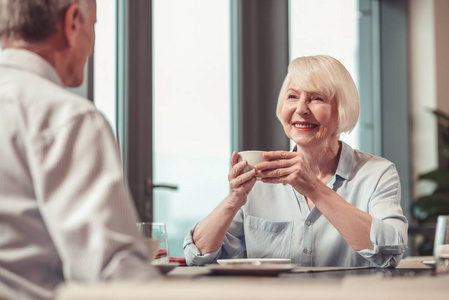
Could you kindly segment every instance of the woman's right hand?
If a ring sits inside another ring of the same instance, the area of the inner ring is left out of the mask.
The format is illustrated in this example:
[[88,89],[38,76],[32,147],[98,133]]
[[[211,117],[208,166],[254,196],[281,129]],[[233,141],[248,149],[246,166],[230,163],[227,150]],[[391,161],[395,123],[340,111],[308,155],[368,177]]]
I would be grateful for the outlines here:
[[247,197],[254,185],[256,181],[255,173],[255,169],[244,173],[242,173],[243,169],[248,165],[247,161],[242,161],[238,162],[239,155],[238,152],[234,151],[231,158],[231,169],[229,173],[228,177],[230,188],[230,192],[227,198],[228,204],[239,208],[246,203]]
[[243,169],[248,165],[247,161],[238,162],[239,157],[238,153],[234,151],[231,158],[231,169],[228,176],[230,191],[228,196],[204,219],[198,223],[193,232],[193,242],[199,250],[201,254],[216,252],[222,245],[226,234],[237,212],[247,202],[247,196],[256,182],[255,169],[248,172],[242,173]]

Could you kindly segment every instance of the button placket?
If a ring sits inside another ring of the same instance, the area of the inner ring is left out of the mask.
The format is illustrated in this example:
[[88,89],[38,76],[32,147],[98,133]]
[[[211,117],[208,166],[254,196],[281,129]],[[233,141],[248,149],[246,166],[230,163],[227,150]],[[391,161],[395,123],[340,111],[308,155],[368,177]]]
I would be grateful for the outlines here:
[[313,224],[312,220],[310,220],[310,214],[309,217],[305,220],[303,230],[303,241],[302,246],[301,265],[304,266],[311,266],[313,258],[312,255],[313,232],[313,229],[311,225]]

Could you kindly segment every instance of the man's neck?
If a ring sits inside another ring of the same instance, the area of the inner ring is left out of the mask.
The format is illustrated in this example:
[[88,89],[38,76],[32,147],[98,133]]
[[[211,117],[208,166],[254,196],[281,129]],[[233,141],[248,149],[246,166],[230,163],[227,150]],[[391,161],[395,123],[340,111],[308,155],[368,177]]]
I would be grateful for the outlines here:
[[2,39],[2,49],[6,49],[10,48],[15,49],[20,49],[27,50],[31,52],[35,53],[40,56],[51,64],[56,69],[55,63],[55,59],[54,50],[48,43],[34,43],[25,41],[21,39],[15,39],[9,38],[11,39]]
[[47,40],[40,42],[29,42],[22,39],[16,38],[12,38],[2,39],[2,49],[20,49],[27,50],[36,54],[40,56],[50,64],[55,70],[58,74],[62,81],[64,82],[64,75],[63,70],[65,70],[65,60],[64,47],[61,47],[60,43],[58,43],[57,37],[53,36]]

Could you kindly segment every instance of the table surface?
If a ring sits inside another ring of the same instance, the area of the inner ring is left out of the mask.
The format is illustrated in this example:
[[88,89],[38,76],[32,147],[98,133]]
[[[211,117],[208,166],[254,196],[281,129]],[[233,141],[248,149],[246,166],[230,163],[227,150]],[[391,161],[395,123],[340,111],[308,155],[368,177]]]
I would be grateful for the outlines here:
[[168,273],[161,279],[148,282],[113,282],[89,284],[79,284],[72,283],[61,286],[57,292],[55,300],[94,299],[123,300],[156,299],[193,299],[197,300],[214,299],[256,299],[260,300],[271,299],[343,299],[347,300],[374,299],[416,299],[449,300],[449,274],[436,274],[434,269],[420,262],[430,258],[412,258],[403,260],[396,269],[360,268],[296,268],[288,273],[282,273],[277,276],[232,276],[214,275],[208,266],[202,267],[178,267]]

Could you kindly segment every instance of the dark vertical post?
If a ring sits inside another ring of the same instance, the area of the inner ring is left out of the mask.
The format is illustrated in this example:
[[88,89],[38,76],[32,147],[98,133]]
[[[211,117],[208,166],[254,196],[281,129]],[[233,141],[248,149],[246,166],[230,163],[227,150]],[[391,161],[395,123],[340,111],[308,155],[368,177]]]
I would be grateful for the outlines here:
[[407,218],[411,221],[411,205],[412,201],[411,184],[412,180],[411,176],[412,172],[411,167],[411,143],[410,132],[411,124],[410,120],[409,85],[409,81],[408,20],[408,0],[395,0],[391,1],[382,0],[380,4],[381,67],[381,98],[382,132],[382,156],[395,163],[401,180],[402,192],[402,207]]
[[141,220],[146,221],[152,221],[152,189],[147,188],[148,180],[151,187],[153,163],[152,158],[152,36],[152,1],[144,0],[127,1],[121,0],[118,3],[119,22],[118,35],[118,54],[119,58],[117,84],[118,88],[119,108],[121,115],[118,119],[124,164],[129,187]]
[[234,130],[233,134],[236,138],[233,143],[234,150],[289,150],[289,142],[276,115],[276,106],[279,91],[286,73],[289,60],[288,17],[288,0],[249,0],[241,1],[233,0],[231,9],[233,13],[232,26],[232,58],[233,62],[232,73],[234,91],[233,108],[234,114],[233,118]]

